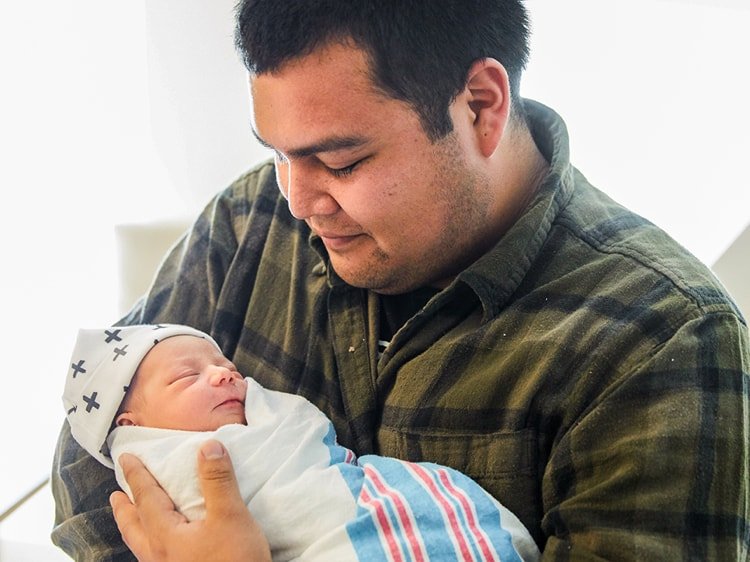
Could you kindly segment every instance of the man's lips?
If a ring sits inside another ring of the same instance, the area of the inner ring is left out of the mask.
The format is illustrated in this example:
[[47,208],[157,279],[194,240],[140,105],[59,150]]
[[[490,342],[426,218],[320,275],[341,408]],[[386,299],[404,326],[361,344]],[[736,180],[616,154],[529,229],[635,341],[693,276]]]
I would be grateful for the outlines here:
[[326,247],[330,250],[342,250],[358,240],[364,235],[360,233],[354,234],[336,234],[332,233],[318,232],[318,236],[322,239]]

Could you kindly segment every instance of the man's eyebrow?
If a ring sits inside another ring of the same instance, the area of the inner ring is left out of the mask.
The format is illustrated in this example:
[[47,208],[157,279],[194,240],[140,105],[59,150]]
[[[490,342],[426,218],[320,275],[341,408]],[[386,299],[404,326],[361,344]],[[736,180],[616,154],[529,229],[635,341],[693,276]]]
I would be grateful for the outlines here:
[[[333,152],[339,150],[357,148],[368,143],[368,139],[358,136],[332,136],[310,145],[292,149],[285,152],[286,157],[298,158],[302,158],[321,153]],[[276,150],[275,148],[260,137],[255,129],[251,128],[253,134],[258,142],[264,147],[272,150]]]

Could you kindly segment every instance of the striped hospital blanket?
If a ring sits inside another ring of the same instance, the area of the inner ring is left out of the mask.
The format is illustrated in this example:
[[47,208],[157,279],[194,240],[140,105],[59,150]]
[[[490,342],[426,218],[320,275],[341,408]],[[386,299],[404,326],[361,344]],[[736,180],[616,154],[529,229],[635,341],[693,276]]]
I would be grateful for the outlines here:
[[[114,460],[124,451],[138,455],[188,519],[201,519],[205,510],[196,475],[197,448],[209,437],[222,440],[232,458],[243,498],[268,537],[274,561],[297,560],[329,562],[366,561],[418,562],[423,561],[509,561],[538,559],[540,552],[519,520],[471,479],[453,469],[430,463],[412,463],[390,458],[368,455],[357,458],[351,451],[337,444],[332,424],[317,408],[299,396],[266,390],[249,378],[246,405],[247,425],[227,425],[213,432],[192,432],[129,426],[117,428],[109,438]],[[118,483],[131,494],[116,461]]]

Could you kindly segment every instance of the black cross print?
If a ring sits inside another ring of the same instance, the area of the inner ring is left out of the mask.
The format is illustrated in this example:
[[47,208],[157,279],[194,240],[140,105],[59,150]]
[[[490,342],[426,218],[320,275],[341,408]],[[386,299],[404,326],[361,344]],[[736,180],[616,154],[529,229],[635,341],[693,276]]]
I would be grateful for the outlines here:
[[120,356],[125,356],[127,353],[126,348],[127,350],[128,344],[127,344],[120,348],[115,347],[114,350],[115,356],[114,354],[113,361],[114,361]]
[[85,374],[87,371],[83,367],[84,362],[85,364],[85,360],[78,360],[80,361],[76,364],[71,364],[71,366],[73,370],[73,378],[75,379],[76,375],[79,374]]
[[105,343],[109,343],[113,341],[122,341],[122,338],[118,334],[122,331],[119,329],[112,330],[114,331],[105,330],[105,335],[106,333],[107,337],[105,340]]
[[67,412],[68,416],[69,415],[77,411],[77,406],[73,406],[75,407],[70,408]]
[[86,410],[87,413],[90,413],[92,409],[96,408],[97,410],[100,406],[100,404],[96,402],[96,398],[98,393],[96,391],[92,393],[91,397],[83,396],[83,400],[87,403]]
[[153,330],[157,330],[166,328],[167,326],[159,324],[158,324],[154,326]]

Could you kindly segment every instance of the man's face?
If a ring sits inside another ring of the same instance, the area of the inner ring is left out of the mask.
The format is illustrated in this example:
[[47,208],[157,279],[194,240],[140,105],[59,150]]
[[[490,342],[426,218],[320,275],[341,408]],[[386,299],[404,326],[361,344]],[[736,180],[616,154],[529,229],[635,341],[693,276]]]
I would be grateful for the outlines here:
[[275,151],[277,181],[294,217],[305,221],[322,239],[336,273],[349,284],[385,293],[398,293],[426,285],[442,286],[478,257],[478,243],[486,231],[492,200],[489,183],[474,169],[470,120],[451,109],[455,131],[434,144],[426,135],[413,108],[378,91],[371,82],[366,54],[357,48],[334,44],[285,65],[279,71],[251,76],[255,132],[260,141]]
[[196,431],[210,431],[231,423],[246,423],[244,406],[247,383],[237,371],[234,365],[209,341],[194,336],[184,335],[167,338],[150,350],[139,366],[134,383],[132,400],[127,405],[133,424],[150,427]]

